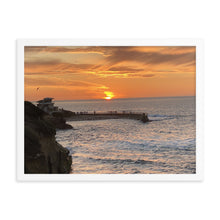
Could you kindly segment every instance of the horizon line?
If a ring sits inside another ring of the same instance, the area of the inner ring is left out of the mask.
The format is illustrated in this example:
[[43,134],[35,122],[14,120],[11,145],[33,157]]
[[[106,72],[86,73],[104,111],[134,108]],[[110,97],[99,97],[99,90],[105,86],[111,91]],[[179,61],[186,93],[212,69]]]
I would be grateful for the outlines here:
[[[138,97],[122,98],[114,98],[110,100],[100,99],[57,99],[53,98],[55,102],[56,101],[90,101],[99,100],[103,100],[108,102],[114,100],[129,99],[134,99],[149,98],[168,98],[183,97],[196,97],[196,95],[187,95],[183,96],[160,96],[144,97]],[[36,102],[39,100],[32,100],[29,102]],[[28,100],[23,100],[26,101],[30,101]]]

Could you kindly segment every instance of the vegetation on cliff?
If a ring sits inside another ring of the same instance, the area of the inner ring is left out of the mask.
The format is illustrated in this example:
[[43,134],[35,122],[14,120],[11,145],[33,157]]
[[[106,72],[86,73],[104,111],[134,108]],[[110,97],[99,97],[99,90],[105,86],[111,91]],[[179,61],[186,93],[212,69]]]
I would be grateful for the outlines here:
[[41,174],[46,173],[69,173],[71,170],[72,158],[69,154],[69,151],[58,143],[57,143],[55,139],[56,129],[63,129],[72,128],[71,126],[66,124],[64,119],[61,117],[57,117],[51,116],[47,114],[29,102],[25,101],[25,168],[24,166],[25,173]]

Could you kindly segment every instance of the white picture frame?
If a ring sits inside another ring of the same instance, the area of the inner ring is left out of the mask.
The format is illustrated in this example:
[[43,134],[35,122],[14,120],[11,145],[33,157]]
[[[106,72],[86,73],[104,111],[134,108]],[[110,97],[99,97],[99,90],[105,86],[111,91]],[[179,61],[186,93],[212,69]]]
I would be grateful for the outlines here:
[[[17,180],[20,181],[199,181],[203,180],[204,151],[203,146],[203,72],[203,41],[200,39],[18,39],[17,42]],[[196,173],[194,174],[121,174],[25,174],[24,171],[24,47],[26,46],[196,46]]]

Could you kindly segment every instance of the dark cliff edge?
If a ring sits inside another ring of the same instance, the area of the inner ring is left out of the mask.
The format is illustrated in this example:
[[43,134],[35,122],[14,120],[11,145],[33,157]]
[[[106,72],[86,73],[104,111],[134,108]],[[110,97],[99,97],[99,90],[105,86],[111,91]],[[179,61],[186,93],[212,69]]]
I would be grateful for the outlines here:
[[72,158],[69,154],[69,150],[61,146],[55,139],[56,129],[69,129],[73,126],[67,125],[65,120],[60,116],[51,116],[47,114],[29,102],[25,101],[25,149],[25,165],[24,169],[25,173],[34,174],[46,174],[50,173],[65,174],[70,173],[71,170]]

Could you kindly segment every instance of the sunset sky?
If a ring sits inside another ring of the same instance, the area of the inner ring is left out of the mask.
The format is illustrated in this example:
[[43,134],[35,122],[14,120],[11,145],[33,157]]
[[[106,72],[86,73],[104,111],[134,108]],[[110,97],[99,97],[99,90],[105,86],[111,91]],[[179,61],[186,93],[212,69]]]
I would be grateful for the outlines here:
[[196,51],[195,47],[177,46],[124,46],[120,47],[116,46],[90,46],[86,47],[60,46],[51,46],[47,47],[41,46],[25,46],[25,100],[34,101],[47,97],[52,97],[58,100],[100,99],[147,97],[182,96],[195,96],[196,65]]

